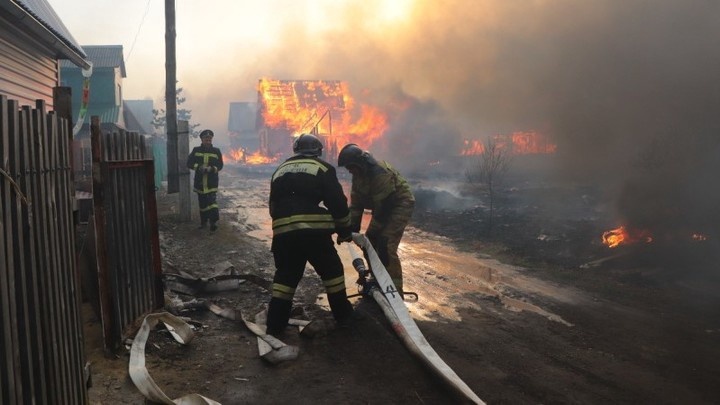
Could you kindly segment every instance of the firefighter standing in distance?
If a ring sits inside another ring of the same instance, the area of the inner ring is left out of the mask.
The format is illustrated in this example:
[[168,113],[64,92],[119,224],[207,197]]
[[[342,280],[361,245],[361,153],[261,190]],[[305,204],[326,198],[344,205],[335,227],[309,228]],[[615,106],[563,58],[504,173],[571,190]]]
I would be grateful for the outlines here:
[[201,224],[200,229],[204,229],[209,221],[210,225],[210,230],[214,232],[217,228],[217,223],[219,219],[219,211],[216,198],[219,184],[219,177],[218,173],[223,167],[223,161],[222,154],[219,148],[213,146],[212,141],[214,134],[212,130],[206,129],[200,133],[201,145],[194,147],[189,156],[187,162],[187,168],[195,171],[193,189],[197,193],[198,197]]
[[273,234],[271,250],[273,254],[276,270],[273,281],[267,317],[267,333],[275,336],[282,335],[288,323],[295,291],[303,275],[307,261],[311,264],[321,279],[326,290],[332,315],[340,326],[355,318],[353,308],[347,298],[343,266],[332,239],[332,234],[338,232],[337,243],[351,241],[350,216],[346,197],[337,178],[335,168],[320,158],[323,146],[318,138],[310,134],[302,134],[294,141],[293,148],[295,155],[289,158],[278,167],[272,176],[269,203]]
[[381,261],[385,266],[397,289],[402,293],[403,289],[402,267],[398,255],[398,249],[400,241],[414,211],[415,199],[408,183],[397,170],[385,161],[377,161],[369,152],[364,151],[355,144],[348,144],[341,149],[338,158],[338,165],[347,169],[352,175],[350,206],[352,229],[355,233],[360,231],[362,216],[365,209],[372,210],[372,217],[365,234],[377,252]]

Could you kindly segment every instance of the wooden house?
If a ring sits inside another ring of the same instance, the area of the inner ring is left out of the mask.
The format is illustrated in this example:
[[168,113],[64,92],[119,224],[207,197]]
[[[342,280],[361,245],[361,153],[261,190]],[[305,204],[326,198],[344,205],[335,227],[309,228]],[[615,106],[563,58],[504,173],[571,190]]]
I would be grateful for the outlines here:
[[0,92],[10,99],[18,100],[21,105],[34,105],[37,100],[44,100],[48,109],[54,110],[53,89],[60,84],[59,60],[66,60],[78,69],[89,68],[89,61],[85,53],[46,0],[0,0]]

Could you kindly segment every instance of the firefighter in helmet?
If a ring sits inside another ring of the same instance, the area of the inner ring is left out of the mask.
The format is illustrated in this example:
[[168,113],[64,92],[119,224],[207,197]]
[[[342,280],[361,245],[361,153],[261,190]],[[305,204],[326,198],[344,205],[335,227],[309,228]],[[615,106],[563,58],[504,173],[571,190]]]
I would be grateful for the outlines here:
[[187,159],[187,167],[195,171],[193,187],[193,191],[197,193],[200,213],[200,229],[205,228],[209,221],[211,231],[217,230],[217,223],[219,219],[219,211],[216,198],[219,184],[219,177],[218,173],[223,167],[223,161],[222,154],[219,148],[213,146],[212,141],[214,134],[212,130],[206,129],[200,133],[201,145],[194,147]]
[[273,234],[271,248],[276,269],[272,286],[272,296],[269,303],[267,318],[267,333],[275,336],[281,335],[288,323],[295,291],[303,275],[307,261],[311,264],[320,277],[324,285],[333,317],[341,325],[353,319],[354,310],[347,298],[343,266],[332,239],[332,233],[338,233],[338,243],[351,240],[350,219],[347,199],[337,178],[335,168],[321,158],[323,144],[315,135],[303,134],[294,140],[293,149],[295,154],[280,165],[272,175],[269,203]]
[[399,243],[413,213],[415,202],[414,196],[406,179],[402,177],[400,173],[387,162],[376,160],[369,152],[362,150],[358,145],[350,143],[342,148],[338,157],[338,166],[346,168],[352,175],[351,197],[350,206],[352,228],[353,232],[359,232],[363,213],[366,209],[372,211],[372,217],[365,233],[391,277],[397,289],[402,293],[403,287],[402,269],[398,254]]

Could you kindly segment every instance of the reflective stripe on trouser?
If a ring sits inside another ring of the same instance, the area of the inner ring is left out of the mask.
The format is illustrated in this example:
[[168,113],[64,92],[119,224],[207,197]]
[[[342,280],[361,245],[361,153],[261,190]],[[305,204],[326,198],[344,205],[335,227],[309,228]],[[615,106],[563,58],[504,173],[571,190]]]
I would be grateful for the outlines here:
[[273,291],[268,310],[267,325],[269,331],[282,330],[287,324],[289,317],[295,290],[301,279],[305,270],[306,263],[310,263],[320,277],[326,289],[328,300],[333,316],[336,320],[341,320],[351,315],[353,308],[348,300],[345,285],[343,265],[338,255],[330,234],[310,234],[303,232],[291,232],[273,237],[272,248],[276,270],[273,281]]
[[407,207],[399,207],[393,210],[390,218],[384,226],[374,219],[370,222],[366,235],[372,244],[396,287],[399,291],[403,289],[403,283],[402,266],[398,254],[398,248],[405,229],[408,224],[413,212],[413,206]]
[[217,192],[212,192],[210,193],[202,194],[198,193],[198,199],[200,214],[201,223],[207,223],[208,221],[212,223],[219,221],[219,209],[216,200]]

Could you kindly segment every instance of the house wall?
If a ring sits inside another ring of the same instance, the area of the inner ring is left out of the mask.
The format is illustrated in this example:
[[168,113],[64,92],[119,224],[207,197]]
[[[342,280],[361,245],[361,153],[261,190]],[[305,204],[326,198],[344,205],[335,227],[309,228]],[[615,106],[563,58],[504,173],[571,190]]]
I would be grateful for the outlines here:
[[[118,92],[118,85],[122,85],[122,79],[118,68],[94,68],[90,80],[90,94],[87,117],[89,118],[95,115],[100,116],[103,123],[116,123],[123,124],[122,115],[122,101],[118,102],[122,96]],[[76,112],[80,111],[82,99],[82,90],[84,78],[82,75],[82,71],[79,67],[61,68],[60,82],[62,86],[67,86],[73,88],[72,97],[72,110]],[[114,112],[111,114],[107,113],[110,111]]]
[[29,105],[34,106],[37,99],[45,100],[48,111],[53,109],[53,89],[58,83],[58,64],[53,51],[28,35],[0,15],[0,92],[17,101],[22,105]]

